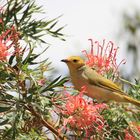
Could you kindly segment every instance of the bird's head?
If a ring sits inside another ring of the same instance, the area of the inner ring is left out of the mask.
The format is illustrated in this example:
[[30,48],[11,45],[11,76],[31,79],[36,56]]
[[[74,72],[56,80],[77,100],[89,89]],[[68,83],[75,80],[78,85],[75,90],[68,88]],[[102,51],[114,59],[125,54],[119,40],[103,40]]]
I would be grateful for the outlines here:
[[76,70],[80,68],[85,65],[84,61],[81,57],[77,56],[71,56],[66,59],[61,60],[61,61],[66,63],[70,70]]

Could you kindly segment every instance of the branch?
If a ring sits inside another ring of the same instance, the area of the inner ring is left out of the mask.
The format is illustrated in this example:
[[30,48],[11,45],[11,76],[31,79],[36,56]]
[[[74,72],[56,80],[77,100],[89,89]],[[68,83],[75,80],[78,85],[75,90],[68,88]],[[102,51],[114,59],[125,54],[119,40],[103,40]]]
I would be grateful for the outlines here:
[[29,106],[25,106],[27,110],[31,112],[32,114],[33,115],[38,118],[40,118],[42,124],[55,134],[56,136],[60,138],[60,140],[67,140],[67,139],[64,135],[59,132],[50,124],[38,113],[35,111],[31,105],[27,105]]

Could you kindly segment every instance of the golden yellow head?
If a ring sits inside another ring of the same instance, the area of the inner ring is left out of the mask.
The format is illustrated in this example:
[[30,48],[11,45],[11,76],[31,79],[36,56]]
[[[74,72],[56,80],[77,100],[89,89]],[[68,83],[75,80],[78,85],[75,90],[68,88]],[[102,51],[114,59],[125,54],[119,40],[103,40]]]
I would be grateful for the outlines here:
[[85,65],[84,61],[81,57],[77,56],[71,56],[66,59],[61,60],[61,61],[66,63],[70,70],[73,70],[78,69],[83,66]]

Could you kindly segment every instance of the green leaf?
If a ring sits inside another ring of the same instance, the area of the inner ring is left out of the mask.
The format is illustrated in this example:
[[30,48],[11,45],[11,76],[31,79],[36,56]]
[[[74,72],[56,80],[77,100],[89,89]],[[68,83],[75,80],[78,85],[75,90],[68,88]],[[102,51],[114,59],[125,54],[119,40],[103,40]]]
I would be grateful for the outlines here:
[[3,138],[4,138],[10,135],[12,131],[12,128],[7,129],[4,133],[3,136]]
[[23,65],[29,62],[27,61],[29,60],[31,55],[32,55],[34,49],[32,48],[30,42],[29,44],[29,48],[30,46],[29,51],[29,52],[25,59],[22,63]]
[[[66,77],[61,79],[61,80],[59,80],[61,76],[58,77],[54,80],[48,85],[46,87],[43,87],[43,88],[42,87],[40,92],[42,93],[43,92],[47,91],[47,90],[53,90],[53,88],[55,88],[55,87],[63,86],[64,83],[68,81],[68,78]],[[59,81],[58,80],[59,80]],[[57,82],[58,81],[58,82]]]
[[0,121],[0,126],[7,124],[9,120],[7,119],[5,120],[1,122]]
[[29,102],[31,102],[33,98],[33,95],[31,93],[30,95],[26,97],[26,100]]
[[28,13],[31,6],[29,4],[28,6],[23,13],[23,15],[19,22],[21,23],[23,20],[24,22],[24,20],[27,16]]
[[15,57],[15,55],[12,55],[9,59],[9,64],[11,65],[12,64]]
[[58,22],[59,21],[57,21],[53,23],[49,28],[50,31]]
[[63,84],[68,81],[69,81],[68,77],[66,77],[62,79],[56,84],[55,83],[55,87],[59,86],[63,86]]
[[8,99],[9,100],[13,98],[13,96],[9,94],[6,94],[3,99]]
[[0,113],[5,112],[11,109],[11,107],[0,107]]
[[44,60],[40,62],[33,62],[33,61],[43,54],[45,52],[47,52],[45,51],[49,48],[47,46],[41,53],[37,54],[32,54],[33,50],[32,48],[26,58],[22,63],[24,65],[27,63],[31,64],[29,65],[38,64],[48,60],[48,58],[47,58]]
[[59,80],[61,76],[58,77],[51,82],[50,84],[45,87],[41,88],[40,92],[44,92],[47,91],[47,90],[52,88],[54,84],[55,83]]

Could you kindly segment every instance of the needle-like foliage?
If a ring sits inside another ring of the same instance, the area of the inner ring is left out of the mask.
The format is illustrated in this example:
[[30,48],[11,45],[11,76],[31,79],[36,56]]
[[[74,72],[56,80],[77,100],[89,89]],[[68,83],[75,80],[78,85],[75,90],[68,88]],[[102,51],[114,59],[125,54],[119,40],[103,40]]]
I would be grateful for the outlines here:
[[[76,91],[71,87],[65,86],[65,83],[69,80],[66,76],[64,78],[60,76],[53,79],[46,76],[46,73],[50,70],[50,64],[48,56],[42,60],[40,57],[47,51],[49,42],[45,41],[48,35],[54,37],[64,40],[64,35],[60,32],[64,27],[57,28],[58,18],[46,20],[47,19],[39,19],[35,16],[43,13],[42,7],[36,5],[35,0],[7,0],[5,3],[1,0],[0,15],[0,140],[40,140],[59,139],[63,140],[70,139],[81,140],[85,139],[104,140],[131,140],[140,139],[140,109],[127,104],[109,103],[108,104],[95,102],[95,101],[84,96],[85,90],[83,86],[80,92]],[[112,80],[121,79],[121,81],[131,84],[127,91],[130,96],[132,96],[138,100],[140,100],[140,82],[136,80],[135,85],[123,79],[119,78],[119,73],[115,74],[118,69],[116,62],[117,50],[112,47],[106,46],[110,48],[109,55],[106,54],[107,48],[103,55],[99,55],[104,51],[98,51],[101,53],[96,53],[92,51],[89,55],[85,49],[87,60],[87,64],[91,64],[94,65],[98,72],[102,72],[101,74]],[[98,45],[98,50],[102,50],[103,46]],[[46,47],[41,48],[42,44],[46,44]],[[35,50],[39,47],[39,51]]]

